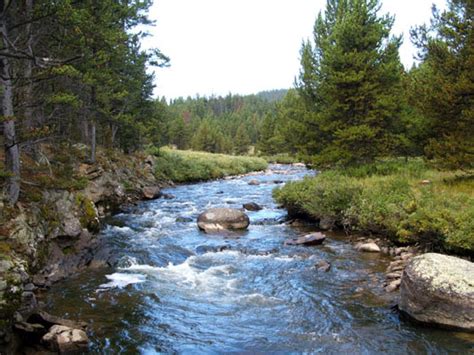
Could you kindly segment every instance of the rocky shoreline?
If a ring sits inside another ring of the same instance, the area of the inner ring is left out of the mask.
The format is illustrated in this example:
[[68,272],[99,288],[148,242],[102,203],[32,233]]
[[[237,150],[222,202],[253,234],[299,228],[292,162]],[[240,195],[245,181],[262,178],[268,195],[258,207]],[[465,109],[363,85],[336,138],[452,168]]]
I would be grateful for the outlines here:
[[[385,279],[382,286],[386,293],[390,296],[395,309],[399,312],[401,318],[415,323],[437,328],[450,329],[470,332],[474,332],[474,263],[459,257],[433,253],[419,245],[403,246],[394,245],[386,238],[380,237],[348,236],[347,240],[361,253],[377,253],[392,258],[385,272]],[[334,224],[330,224],[330,228],[321,228],[321,225],[310,219],[304,219],[299,218],[288,221],[289,225],[299,227],[311,225],[318,230],[323,231],[335,228]],[[329,271],[331,265],[324,261],[322,261],[315,266],[318,271]],[[325,222],[323,227],[329,224]]]
[[[85,328],[76,329],[52,328],[53,326],[64,327],[64,321],[54,324],[49,328],[41,329],[38,324],[28,322],[32,314],[40,311],[42,307],[36,296],[37,292],[47,290],[51,285],[76,274],[85,268],[98,268],[107,266],[111,258],[111,251],[107,247],[104,239],[98,237],[104,218],[132,207],[139,201],[174,197],[161,192],[162,188],[175,185],[172,181],[160,181],[155,178],[156,158],[151,155],[145,156],[139,154],[118,160],[104,158],[97,164],[78,164],[75,168],[77,177],[87,179],[86,188],[74,191],[55,189],[43,190],[40,201],[26,205],[19,204],[8,222],[8,216],[0,215],[5,223],[1,229],[0,248],[0,353],[15,353],[18,348],[27,345],[42,350],[60,351],[57,339],[63,340],[65,345],[72,348],[76,346],[83,347],[83,337],[74,337],[73,330],[84,330]],[[226,178],[229,179],[258,174],[258,171]],[[25,340],[25,335],[37,340],[35,342]],[[75,346],[73,339],[79,341]],[[38,332],[43,335],[38,338]],[[2,204],[0,211],[4,209]]]
[[153,156],[137,156],[130,157],[125,165],[111,160],[106,160],[94,165],[81,164],[76,167],[76,173],[80,178],[87,179],[87,184],[84,189],[72,191],[55,189],[44,190],[39,201],[27,204],[18,203],[16,209],[9,211],[4,206],[0,206],[2,211],[2,222],[0,247],[0,353],[14,353],[19,346],[25,343],[25,334],[35,334],[43,332],[47,339],[38,339],[45,349],[59,351],[57,339],[62,340],[69,346],[73,343],[83,344],[83,330],[60,328],[65,327],[64,322],[55,324],[39,331],[40,325],[27,322],[41,307],[36,298],[36,292],[47,288],[52,284],[71,276],[85,268],[103,266],[105,262],[94,257],[101,246],[101,239],[97,237],[101,227],[102,219],[138,201],[162,197],[160,191],[162,187],[169,186],[170,182],[157,181],[154,175],[155,160]]

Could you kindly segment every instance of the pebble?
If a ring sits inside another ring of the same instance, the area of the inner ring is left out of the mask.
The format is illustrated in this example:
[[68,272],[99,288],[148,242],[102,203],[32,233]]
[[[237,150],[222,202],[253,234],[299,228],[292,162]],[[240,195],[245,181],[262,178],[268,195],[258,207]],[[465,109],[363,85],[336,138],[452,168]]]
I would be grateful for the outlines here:
[[397,290],[400,286],[401,282],[401,279],[399,279],[392,282],[385,287],[386,292],[393,292]]

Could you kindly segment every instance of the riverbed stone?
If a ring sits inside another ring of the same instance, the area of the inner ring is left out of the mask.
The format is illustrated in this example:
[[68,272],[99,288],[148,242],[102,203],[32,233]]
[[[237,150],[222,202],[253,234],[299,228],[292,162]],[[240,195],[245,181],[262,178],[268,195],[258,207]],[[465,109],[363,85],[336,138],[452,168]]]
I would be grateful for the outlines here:
[[326,238],[324,234],[317,232],[316,233],[312,233],[295,239],[289,239],[285,241],[285,245],[301,245],[310,246],[319,245],[323,243]]
[[401,311],[416,320],[423,323],[452,328],[474,331],[474,263],[455,257],[433,253],[428,253],[411,259],[404,271],[401,282],[400,299],[399,307]]
[[260,182],[258,180],[254,179],[250,180],[250,182],[249,180],[248,185],[256,186],[260,185]]
[[315,265],[318,271],[321,272],[329,272],[331,268],[331,263],[327,262],[329,261],[321,260]]
[[147,186],[142,189],[144,199],[151,200],[159,198],[161,193],[160,188],[157,186]]
[[249,217],[243,212],[237,209],[227,208],[211,208],[200,214],[197,221],[198,227],[206,232],[214,232],[222,230],[244,230],[249,226],[250,222]]
[[322,216],[319,222],[319,228],[322,230],[331,230],[335,227],[336,221],[337,220],[333,217],[329,216]]
[[252,202],[247,203],[243,204],[243,208],[249,211],[257,211],[262,210],[262,207],[256,203]]
[[88,347],[89,340],[86,333],[80,329],[74,329],[66,326],[58,325],[54,325],[49,329],[48,333],[43,336],[42,341],[50,350],[57,351],[61,354],[76,353],[81,353],[81,351],[86,351]]
[[398,279],[391,282],[385,287],[385,291],[389,293],[395,291],[400,287],[401,281],[402,280]]
[[356,249],[359,251],[364,252],[380,252],[381,250],[379,246],[374,242],[371,242],[367,243],[361,243],[356,245]]

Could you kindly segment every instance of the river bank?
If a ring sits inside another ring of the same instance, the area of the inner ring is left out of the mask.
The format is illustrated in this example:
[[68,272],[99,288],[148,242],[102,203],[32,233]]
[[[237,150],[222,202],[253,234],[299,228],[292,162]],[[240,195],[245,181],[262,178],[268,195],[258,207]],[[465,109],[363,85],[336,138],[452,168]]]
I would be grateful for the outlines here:
[[[38,290],[48,288],[59,281],[76,274],[85,268],[103,267],[103,260],[94,259],[103,241],[96,235],[102,228],[104,218],[128,208],[141,200],[172,197],[162,193],[161,189],[172,184],[173,176],[164,174],[162,167],[165,163],[181,170],[192,166],[200,171],[199,179],[213,179],[230,174],[240,174],[266,167],[266,163],[257,159],[219,156],[219,161],[213,155],[203,153],[198,160],[188,152],[173,152],[173,157],[178,157],[179,161],[168,156],[139,153],[125,155],[115,151],[99,151],[96,164],[85,163],[85,152],[82,146],[55,148],[47,146],[42,148],[48,158],[44,164],[37,164],[28,155],[24,156],[24,178],[20,200],[14,207],[0,205],[0,350],[10,352],[15,343],[12,333],[14,323],[22,322],[38,306],[36,295]],[[194,175],[189,181],[197,181]]]
[[474,256],[474,179],[459,172],[440,172],[432,170],[421,160],[412,160],[407,162],[395,160],[351,169],[329,171],[320,173],[315,177],[288,184],[274,192],[274,198],[287,209],[290,215],[309,219],[315,221],[321,229],[343,229],[353,234],[381,236],[397,246],[415,245],[424,251],[435,251],[472,257]]

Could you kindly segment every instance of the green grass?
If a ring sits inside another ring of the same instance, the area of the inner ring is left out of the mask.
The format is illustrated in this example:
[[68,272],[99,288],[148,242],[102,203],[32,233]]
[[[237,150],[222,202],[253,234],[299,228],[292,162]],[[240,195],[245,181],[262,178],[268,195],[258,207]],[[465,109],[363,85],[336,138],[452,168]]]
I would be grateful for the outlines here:
[[268,163],[287,164],[291,164],[300,162],[302,161],[293,156],[286,153],[279,153],[281,154],[277,154],[269,156],[262,156],[262,158],[266,160]]
[[[441,172],[430,169],[423,161],[414,159],[408,162],[393,160],[346,170],[324,172],[315,177],[292,183],[274,191],[275,199],[287,208],[290,214],[301,214],[317,220],[324,216],[330,216],[336,218],[338,225],[358,232],[385,235],[396,243],[405,244],[421,243],[432,250],[474,254],[474,176],[461,176],[456,172]],[[423,180],[429,180],[430,184],[422,184]]]
[[156,155],[156,164],[155,175],[158,179],[165,180],[171,180],[177,183],[203,181],[221,178],[226,176],[244,174],[253,171],[257,171],[266,169],[268,165],[264,159],[252,157],[240,156],[234,156],[201,152],[173,150],[168,148],[151,148],[150,153]]

